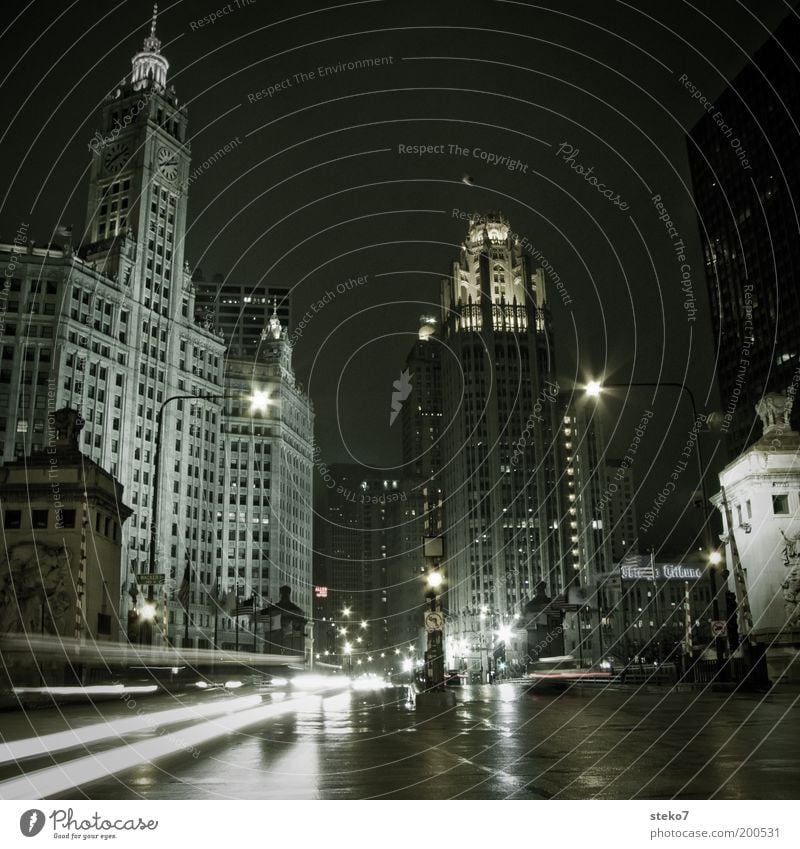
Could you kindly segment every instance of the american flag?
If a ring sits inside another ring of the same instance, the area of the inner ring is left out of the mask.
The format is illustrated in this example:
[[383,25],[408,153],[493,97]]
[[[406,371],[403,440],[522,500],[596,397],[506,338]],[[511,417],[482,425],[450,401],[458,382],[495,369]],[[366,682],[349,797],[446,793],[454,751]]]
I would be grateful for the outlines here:
[[209,587],[203,586],[203,589],[206,594],[211,605],[216,608],[220,606],[220,594],[219,581],[217,580]]
[[250,599],[244,600],[237,604],[232,615],[237,617],[247,615],[253,615],[256,608],[256,600],[254,596]]

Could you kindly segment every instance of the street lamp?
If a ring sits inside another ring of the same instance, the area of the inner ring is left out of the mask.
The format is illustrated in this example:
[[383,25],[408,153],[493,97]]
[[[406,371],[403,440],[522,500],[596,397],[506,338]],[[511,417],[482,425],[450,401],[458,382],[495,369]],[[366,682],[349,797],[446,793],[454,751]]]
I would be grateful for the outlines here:
[[255,390],[250,398],[251,402],[251,411],[266,412],[267,409],[271,402],[269,395],[266,391],[259,390]]
[[440,690],[444,685],[445,678],[444,671],[444,654],[443,627],[444,623],[439,594],[444,582],[444,575],[437,569],[433,569],[427,573],[427,585],[426,596],[430,603],[430,607],[425,616],[425,623],[427,635],[426,668],[426,683],[429,689]]
[[[184,393],[168,397],[159,406],[156,412],[156,435],[154,449],[150,526],[149,557],[149,575],[158,573],[157,566],[158,506],[159,502],[161,455],[163,437],[164,409],[172,402],[184,400],[214,402],[242,397],[226,393],[209,395]],[[251,412],[266,410],[269,403],[267,392],[255,391],[249,397],[251,404]],[[185,625],[184,640],[188,643],[189,613],[189,600],[185,612]],[[147,602],[152,605],[154,600],[153,593],[154,583],[149,583]],[[191,586],[191,565],[187,573],[189,582]]]
[[508,625],[504,625],[499,628],[496,632],[499,640],[504,643],[508,644],[511,639],[512,635],[512,629]]
[[442,574],[438,571],[433,571],[428,574],[427,581],[430,588],[436,590],[441,586],[443,582],[443,578]]
[[140,618],[144,621],[151,621],[155,618],[156,614],[156,606],[149,603],[145,603],[140,610],[139,613]]
[[591,397],[599,397],[602,391],[603,387],[598,381],[593,380],[588,382],[585,388],[586,393]]

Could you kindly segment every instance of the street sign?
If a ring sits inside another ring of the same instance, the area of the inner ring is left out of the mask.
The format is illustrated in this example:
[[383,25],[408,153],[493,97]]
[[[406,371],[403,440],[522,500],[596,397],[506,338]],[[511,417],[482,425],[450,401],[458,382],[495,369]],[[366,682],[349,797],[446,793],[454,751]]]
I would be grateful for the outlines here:
[[443,617],[441,613],[433,611],[426,611],[424,619],[426,631],[429,633],[442,630],[443,624]]
[[165,575],[156,573],[148,574],[136,574],[136,581],[140,584],[144,585],[157,584],[165,584]]
[[726,631],[726,623],[721,620],[713,620],[711,627],[712,635],[715,637],[719,637],[724,635]]

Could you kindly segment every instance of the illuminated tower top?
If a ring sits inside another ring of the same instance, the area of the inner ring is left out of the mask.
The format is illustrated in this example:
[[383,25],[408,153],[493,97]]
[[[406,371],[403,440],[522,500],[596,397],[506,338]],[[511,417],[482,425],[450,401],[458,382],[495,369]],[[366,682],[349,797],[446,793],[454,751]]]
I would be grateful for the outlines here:
[[443,325],[451,331],[480,331],[489,327],[502,332],[527,332],[528,328],[544,331],[547,317],[544,273],[541,269],[534,269],[527,239],[524,243],[511,229],[505,216],[492,210],[486,214],[471,216],[467,236],[461,246],[459,259],[453,263],[451,276],[442,282]]
[[131,84],[135,91],[151,87],[162,91],[166,85],[166,78],[169,64],[166,58],[160,54],[161,42],[155,35],[158,10],[157,4],[154,4],[150,33],[144,40],[142,51],[134,55],[132,62],[132,71]]

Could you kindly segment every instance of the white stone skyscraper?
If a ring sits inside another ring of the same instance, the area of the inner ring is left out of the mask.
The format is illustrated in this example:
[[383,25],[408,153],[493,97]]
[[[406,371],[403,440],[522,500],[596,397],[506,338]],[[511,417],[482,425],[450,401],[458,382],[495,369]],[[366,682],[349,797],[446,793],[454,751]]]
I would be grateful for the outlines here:
[[212,508],[205,494],[215,485],[220,405],[166,399],[183,395],[220,395],[224,344],[211,328],[194,322],[194,292],[184,255],[190,150],[187,140],[187,112],[167,80],[168,62],[161,53],[154,22],[141,50],[133,57],[131,73],[109,93],[101,111],[100,128],[91,140],[86,229],[80,247],[73,249],[69,232],[61,251],[18,244],[4,246],[13,260],[9,288],[13,293],[0,339],[7,368],[0,376],[0,394],[6,412],[3,457],[9,459],[46,444],[46,410],[70,405],[84,416],[83,451],[121,481],[134,514],[123,527],[123,563],[121,613],[124,617],[136,575],[151,571],[149,551],[157,419],[163,409],[164,423],[160,463],[161,489],[155,570],[167,576],[156,596],[162,616],[175,583],[181,580],[184,562],[192,562],[197,582],[210,583],[213,569]]
[[[49,445],[48,413],[68,405],[83,415],[82,451],[121,482],[134,515],[122,526],[121,631],[127,631],[127,611],[140,605],[151,585],[159,616],[153,636],[204,647],[212,643],[215,627],[211,595],[218,579],[238,578],[243,567],[246,586],[253,589],[252,551],[257,549],[253,526],[248,528],[246,560],[239,558],[238,502],[235,561],[224,558],[229,527],[220,517],[219,497],[230,495],[219,478],[232,454],[233,421],[261,385],[272,387],[274,404],[266,414],[247,412],[246,417],[268,419],[255,424],[272,454],[272,476],[262,476],[251,463],[245,476],[248,487],[264,484],[270,492],[256,494],[270,505],[270,529],[262,529],[259,511],[258,547],[270,536],[269,560],[256,591],[274,598],[281,583],[291,584],[295,601],[310,611],[311,413],[308,400],[294,382],[285,327],[270,335],[243,384],[235,368],[225,377],[226,342],[211,318],[196,320],[195,288],[184,256],[191,152],[188,140],[187,110],[168,81],[169,64],[155,35],[155,18],[141,50],[133,56],[131,72],[105,97],[98,130],[91,139],[86,226],[83,238],[61,229],[62,246],[36,247],[25,223],[0,251],[5,273],[0,299],[0,442],[3,461],[18,458]],[[239,444],[250,439],[239,422],[236,458],[243,463]],[[153,523],[155,483],[159,484],[157,523]],[[179,591],[188,568],[191,580],[185,597]],[[248,518],[255,505],[255,494],[246,492]],[[163,576],[163,584],[148,583],[150,572]],[[244,399],[233,413],[230,394]],[[157,447],[158,419],[162,419],[162,439]],[[222,429],[224,409],[231,426]],[[149,547],[155,526],[155,552]]]
[[[296,383],[291,362],[292,349],[287,330],[274,313],[263,333],[260,347],[254,359],[228,358],[224,369],[225,396],[218,468],[219,488],[216,497],[216,559],[220,591],[243,602],[255,597],[258,610],[279,599],[281,586],[290,586],[293,600],[311,619],[313,412],[309,399]],[[235,618],[218,611],[217,642],[225,648],[235,648]],[[252,617],[240,617],[240,643],[252,646]],[[271,652],[264,622],[257,623],[256,650]]]
[[552,597],[562,592],[565,586],[562,505],[558,472],[558,392],[553,355],[553,344],[543,271],[536,269],[503,215],[492,213],[471,218],[467,235],[442,291],[442,374],[444,425],[443,477],[447,534],[445,555],[448,657],[487,657],[503,628],[509,627],[541,580]]

